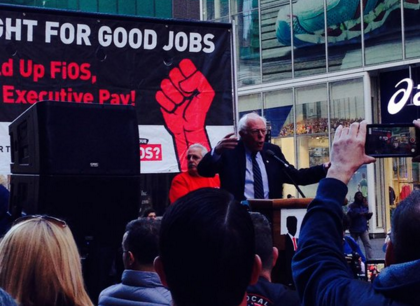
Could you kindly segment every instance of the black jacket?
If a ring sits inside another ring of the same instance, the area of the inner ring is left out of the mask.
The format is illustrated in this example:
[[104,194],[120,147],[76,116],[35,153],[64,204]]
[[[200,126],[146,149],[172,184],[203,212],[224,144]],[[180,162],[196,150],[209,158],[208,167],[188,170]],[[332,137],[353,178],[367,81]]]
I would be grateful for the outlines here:
[[[226,190],[233,194],[238,201],[246,200],[244,196],[246,164],[245,148],[243,142],[240,140],[235,149],[223,151],[219,160],[215,161],[210,151],[205,155],[198,166],[198,171],[201,176],[207,177],[211,177],[219,173],[221,184],[221,188]],[[291,165],[287,169],[278,161],[273,157],[266,154],[267,150],[271,150],[281,159],[287,162],[280,148],[276,145],[265,143],[261,154],[266,168],[269,185],[269,198],[273,199],[282,198],[283,183],[287,183],[292,184],[291,180],[283,171],[287,171],[289,174],[298,185],[307,185],[319,182],[319,180],[325,177],[326,173],[322,165],[312,167],[298,170]]]

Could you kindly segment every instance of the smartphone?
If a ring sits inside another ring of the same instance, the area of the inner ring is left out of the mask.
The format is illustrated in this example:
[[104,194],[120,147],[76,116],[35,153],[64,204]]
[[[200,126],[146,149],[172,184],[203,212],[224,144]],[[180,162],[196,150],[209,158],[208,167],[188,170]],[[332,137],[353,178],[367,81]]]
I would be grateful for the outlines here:
[[419,141],[420,139],[420,131],[412,124],[406,123],[408,124],[368,124],[367,129],[365,151],[367,155],[379,158],[384,157],[412,157],[420,155]]
[[367,281],[371,282],[378,276],[381,271],[385,266],[385,261],[383,260],[367,260],[365,264],[365,267],[366,271],[365,276]]

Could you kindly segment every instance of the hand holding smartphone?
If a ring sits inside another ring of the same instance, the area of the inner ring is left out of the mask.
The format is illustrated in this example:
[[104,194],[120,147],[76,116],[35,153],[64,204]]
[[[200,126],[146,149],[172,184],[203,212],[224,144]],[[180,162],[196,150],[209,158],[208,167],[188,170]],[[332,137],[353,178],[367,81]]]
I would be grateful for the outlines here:
[[406,124],[373,124],[367,125],[367,129],[365,150],[366,154],[377,158],[390,157],[415,157],[420,155],[420,130],[416,128],[413,124],[408,123]]

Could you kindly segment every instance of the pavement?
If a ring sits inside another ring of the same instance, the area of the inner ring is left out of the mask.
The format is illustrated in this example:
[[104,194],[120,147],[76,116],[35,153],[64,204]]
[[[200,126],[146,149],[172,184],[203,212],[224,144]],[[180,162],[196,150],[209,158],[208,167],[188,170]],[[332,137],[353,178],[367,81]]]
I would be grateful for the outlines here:
[[[371,259],[377,259],[382,260],[385,258],[385,254],[382,249],[384,242],[385,238],[371,238],[370,241],[373,251],[373,258]],[[364,247],[362,242],[359,238],[358,242],[362,251],[365,253]]]

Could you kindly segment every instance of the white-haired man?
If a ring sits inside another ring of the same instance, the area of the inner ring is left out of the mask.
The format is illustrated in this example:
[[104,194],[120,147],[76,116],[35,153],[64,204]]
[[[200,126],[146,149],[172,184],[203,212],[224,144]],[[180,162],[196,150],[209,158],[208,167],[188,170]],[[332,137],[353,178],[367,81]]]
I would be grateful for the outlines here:
[[220,180],[218,175],[211,177],[203,177],[198,174],[197,167],[203,156],[207,153],[207,149],[202,145],[197,143],[190,146],[187,152],[186,158],[188,162],[188,171],[176,175],[172,181],[169,193],[170,204],[172,204],[179,198],[194,190],[201,188],[208,187],[220,188]]
[[[267,133],[266,119],[256,113],[250,113],[243,116],[238,123],[240,139],[234,136],[234,133],[226,135],[216,146],[213,150],[205,155],[198,166],[198,173],[202,176],[211,177],[219,172],[221,183],[221,188],[226,190],[233,194],[236,200],[241,201],[248,199],[253,199],[282,198],[282,185],[285,183],[301,185],[306,185],[316,183],[321,179],[325,177],[329,164],[321,165],[298,170],[287,162],[279,146],[264,141]],[[281,161],[277,160],[278,157]]]

